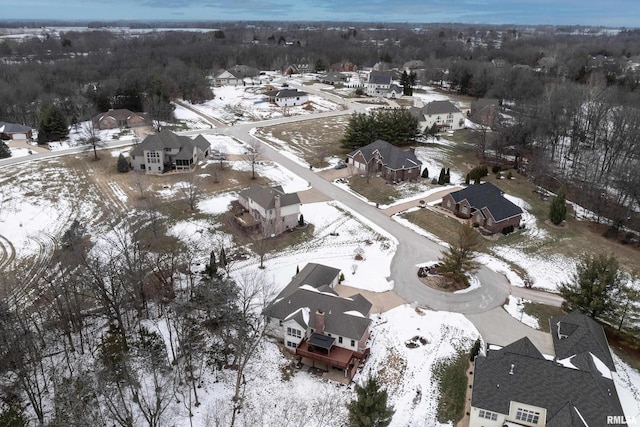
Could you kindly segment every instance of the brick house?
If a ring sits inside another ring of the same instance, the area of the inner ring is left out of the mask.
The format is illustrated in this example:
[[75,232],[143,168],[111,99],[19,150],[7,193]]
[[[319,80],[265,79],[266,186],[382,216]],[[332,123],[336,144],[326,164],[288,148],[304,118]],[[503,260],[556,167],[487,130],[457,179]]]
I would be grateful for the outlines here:
[[110,110],[106,112],[98,114],[92,118],[92,122],[95,129],[104,130],[108,129],[131,128],[152,125],[152,121],[148,114],[144,113],[134,113],[127,109],[118,109],[114,110]]
[[368,174],[379,174],[389,182],[409,181],[420,178],[422,163],[415,155],[412,150],[404,150],[383,140],[376,140],[376,141],[363,147],[357,149],[347,155],[348,164],[352,164],[359,170]]
[[442,202],[442,208],[451,212],[460,218],[471,219],[472,224],[476,224],[491,233],[496,233],[501,232],[504,228],[512,226],[515,228],[519,227],[522,214],[522,209],[504,197],[502,191],[497,187],[490,183],[482,183],[468,186],[462,190],[450,193],[444,196]]

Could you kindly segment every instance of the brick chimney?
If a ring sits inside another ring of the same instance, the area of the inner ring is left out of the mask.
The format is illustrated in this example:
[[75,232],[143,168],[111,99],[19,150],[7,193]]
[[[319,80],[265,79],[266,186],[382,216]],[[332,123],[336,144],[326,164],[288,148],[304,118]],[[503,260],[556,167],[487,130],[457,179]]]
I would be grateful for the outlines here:
[[324,332],[324,312],[320,309],[319,308],[316,312],[316,328],[315,332],[321,334],[325,333]]

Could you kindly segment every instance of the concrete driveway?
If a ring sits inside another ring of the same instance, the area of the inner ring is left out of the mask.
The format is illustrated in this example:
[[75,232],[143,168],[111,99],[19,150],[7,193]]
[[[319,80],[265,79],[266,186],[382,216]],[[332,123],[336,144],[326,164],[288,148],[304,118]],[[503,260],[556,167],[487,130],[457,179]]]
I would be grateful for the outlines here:
[[493,344],[505,346],[513,342],[526,336],[530,339],[537,349],[544,354],[555,356],[551,334],[531,328],[514,318],[501,307],[498,307],[481,313],[469,314],[465,316],[476,326],[486,344]]

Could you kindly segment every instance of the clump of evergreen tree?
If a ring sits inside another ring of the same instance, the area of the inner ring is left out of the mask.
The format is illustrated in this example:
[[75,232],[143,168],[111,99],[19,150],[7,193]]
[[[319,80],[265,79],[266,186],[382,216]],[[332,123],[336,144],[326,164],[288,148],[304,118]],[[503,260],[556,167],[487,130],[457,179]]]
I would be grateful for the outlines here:
[[394,145],[404,145],[412,143],[419,135],[418,120],[407,109],[397,109],[385,108],[375,110],[368,113],[355,113],[350,117],[345,134],[341,141],[342,146],[346,148],[353,149],[367,145],[379,139],[384,140]]
[[356,385],[357,399],[353,401],[349,404],[349,426],[354,427],[384,427],[390,424],[394,411],[387,403],[388,397],[387,391],[381,387],[378,381],[375,377],[370,377],[363,386]]
[[0,140],[0,158],[7,158],[11,157],[12,154],[9,148],[4,142]]
[[549,212],[549,219],[554,225],[558,225],[562,223],[566,218],[567,209],[566,204],[566,191],[565,186],[562,186],[555,197],[552,199]]
[[44,105],[41,109],[38,118],[39,123],[38,130],[38,143],[41,144],[52,141],[58,141],[66,139],[69,134],[69,126],[67,118],[62,110],[53,104],[49,103]]
[[129,168],[129,163],[125,157],[122,153],[120,153],[118,159],[117,164],[117,168],[118,172],[124,173],[129,171],[130,167]]

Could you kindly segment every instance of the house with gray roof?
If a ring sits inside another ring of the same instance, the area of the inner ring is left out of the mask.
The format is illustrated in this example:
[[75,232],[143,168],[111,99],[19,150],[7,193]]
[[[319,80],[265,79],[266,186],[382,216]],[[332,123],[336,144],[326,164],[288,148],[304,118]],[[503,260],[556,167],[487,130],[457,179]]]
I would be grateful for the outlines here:
[[214,86],[221,86],[225,85],[234,86],[242,85],[243,83],[244,77],[241,73],[234,70],[233,69],[229,70],[224,69],[220,69],[214,73],[212,79]]
[[391,72],[377,71],[371,71],[368,77],[367,83],[365,85],[367,96],[390,98],[400,98],[403,94],[403,88],[393,82]]
[[170,171],[185,172],[189,172],[194,169],[198,161],[204,160],[209,154],[210,150],[210,143],[204,136],[199,135],[193,139],[186,136],[180,136],[168,130],[164,130],[157,134],[147,136],[142,142],[138,144],[130,151],[131,167],[137,171],[142,171],[148,174],[152,173],[159,174]]
[[287,348],[298,356],[302,362],[327,371],[332,368],[343,369],[345,379],[351,380],[359,365],[369,352],[366,345],[369,335],[371,303],[361,294],[356,294],[349,297],[340,297],[333,289],[339,281],[340,270],[324,265],[312,263],[306,265],[281,292],[273,303],[266,308],[263,313],[268,323],[268,330],[270,334],[284,343]]
[[561,359],[572,358],[572,363],[580,365],[580,360],[586,355],[596,358],[610,370],[615,372],[615,368],[605,333],[601,325],[592,318],[583,314],[579,311],[575,311],[563,316],[555,316],[550,319],[550,329],[552,336],[556,356]]
[[[485,355],[479,355],[474,361],[471,408],[469,427],[518,427],[522,426],[577,427],[614,425],[621,426],[626,424],[611,372],[594,354],[587,350],[589,357],[584,357],[580,364],[576,364],[573,358],[565,359],[558,355],[560,349],[556,347],[556,358],[543,356],[527,337],[501,348],[489,347]],[[584,313],[572,314],[568,318],[573,322]],[[600,349],[600,343],[591,343],[596,345],[590,349],[597,353]]]
[[[294,229],[298,223],[300,215],[300,207],[301,203],[297,193],[285,193],[282,186],[267,187],[256,185],[240,192],[238,202],[244,211],[235,213],[236,222],[242,226],[251,227],[254,225],[267,236],[272,235],[279,235],[285,231]],[[245,219],[246,215],[250,216],[249,220]]]
[[390,182],[396,182],[414,180],[420,177],[422,166],[422,162],[417,158],[412,150],[404,150],[383,140],[376,140],[376,141],[363,147],[357,149],[347,155],[348,164],[352,164],[359,170],[367,174],[378,174]]
[[24,140],[32,138],[33,134],[33,128],[19,124],[12,123],[0,121],[0,139],[19,140]]
[[441,207],[446,210],[461,218],[470,219],[472,223],[477,225],[490,233],[497,233],[508,227],[519,227],[522,215],[522,209],[504,197],[502,190],[489,182],[471,185],[461,190],[449,193],[443,197]]
[[419,128],[422,133],[429,129],[435,124],[441,130],[457,130],[465,128],[465,117],[461,110],[456,107],[452,102],[446,100],[442,101],[433,101],[420,108],[416,107],[410,108],[410,112],[419,120]]
[[307,93],[296,89],[287,88],[285,89],[275,90],[266,92],[265,95],[268,101],[275,104],[280,107],[300,106],[304,104],[309,101],[309,97]]

